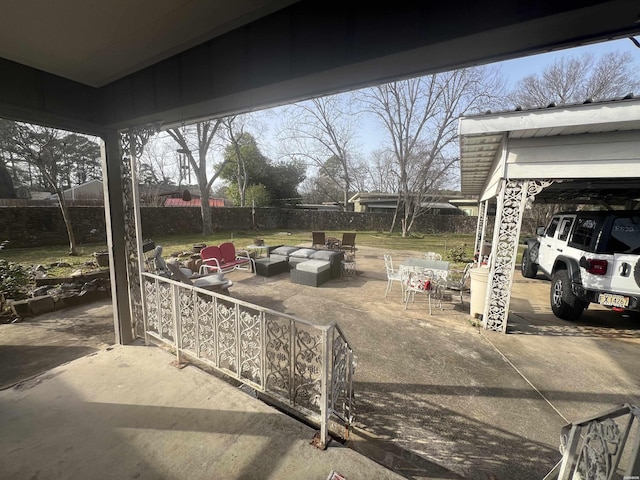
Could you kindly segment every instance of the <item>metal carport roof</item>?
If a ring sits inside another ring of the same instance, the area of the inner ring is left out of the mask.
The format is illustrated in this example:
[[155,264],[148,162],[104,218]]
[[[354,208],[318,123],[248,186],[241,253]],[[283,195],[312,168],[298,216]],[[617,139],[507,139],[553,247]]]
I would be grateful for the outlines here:
[[538,194],[536,200],[551,203],[600,203],[604,201],[606,205],[628,205],[639,200],[640,192],[640,99],[628,94],[625,98],[526,110],[517,110],[462,117],[459,124],[461,161],[461,190],[463,194],[476,195],[482,200],[497,195],[496,187],[498,178],[539,178],[560,180]]

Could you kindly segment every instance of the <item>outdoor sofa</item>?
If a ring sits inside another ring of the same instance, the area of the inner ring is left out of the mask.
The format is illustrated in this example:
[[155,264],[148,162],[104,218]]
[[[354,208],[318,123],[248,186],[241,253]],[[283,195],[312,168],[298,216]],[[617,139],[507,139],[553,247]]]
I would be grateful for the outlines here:
[[257,273],[261,275],[261,271],[271,270],[280,273],[286,269],[290,270],[290,279],[292,283],[317,287],[329,280],[341,277],[341,263],[344,258],[344,252],[320,249],[316,249],[292,246],[281,246],[272,250],[268,259],[263,259],[256,262]]

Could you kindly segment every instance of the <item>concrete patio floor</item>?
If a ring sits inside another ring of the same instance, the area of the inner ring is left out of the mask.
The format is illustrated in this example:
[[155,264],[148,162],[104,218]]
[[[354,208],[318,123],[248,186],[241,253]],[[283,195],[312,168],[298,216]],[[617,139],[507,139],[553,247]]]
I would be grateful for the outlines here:
[[172,357],[163,349],[153,346],[134,345],[109,347],[55,368],[0,393],[0,447],[3,453],[0,459],[0,479],[307,479],[326,480],[333,469],[349,479],[397,479],[401,477],[368,458],[333,441],[324,452],[311,445],[314,430],[223,381],[192,366],[179,369],[171,364]]
[[[345,450],[354,450],[408,478],[541,479],[561,457],[558,450],[560,427],[623,403],[640,403],[640,323],[616,313],[592,307],[579,322],[568,323],[553,317],[548,306],[549,281],[524,279],[516,271],[509,322],[508,335],[486,331],[472,325],[467,296],[463,307],[455,297],[429,315],[424,300],[402,308],[398,284],[385,299],[386,278],[381,250],[360,247],[356,257],[359,275],[351,279],[337,279],[316,288],[289,283],[287,273],[266,279],[241,272],[232,273],[232,296],[319,323],[338,322],[358,356],[356,383],[357,426]],[[0,392],[0,402],[5,404],[1,418],[7,419],[7,403],[13,408],[29,398],[38,387],[59,378],[55,376],[31,389],[14,388]],[[44,432],[36,426],[25,436],[36,453]],[[21,324],[0,326],[1,338],[33,322],[42,323],[39,317]],[[143,464],[155,464],[146,447],[133,449]],[[159,386],[143,376],[140,380],[140,394]],[[184,400],[178,391],[172,398],[162,398],[167,406],[180,406]],[[103,343],[92,346],[101,353],[84,359],[108,358]],[[229,478],[298,478],[268,476],[281,471],[274,469],[261,475]],[[413,252],[393,252],[396,264]],[[80,397],[91,393],[78,384],[74,388]],[[386,478],[360,475],[356,471],[346,478]],[[203,383],[221,381],[201,373]],[[115,376],[120,370],[117,361],[110,365]],[[199,408],[222,410],[205,402]],[[102,381],[107,385],[115,380],[106,375]],[[75,361],[60,368],[74,370]],[[133,347],[116,347],[111,354]],[[125,420],[115,424],[126,431]],[[0,339],[0,353],[8,344]],[[164,381],[156,396],[166,390]],[[125,417],[133,423],[135,414]],[[4,366],[7,359],[0,354]]]

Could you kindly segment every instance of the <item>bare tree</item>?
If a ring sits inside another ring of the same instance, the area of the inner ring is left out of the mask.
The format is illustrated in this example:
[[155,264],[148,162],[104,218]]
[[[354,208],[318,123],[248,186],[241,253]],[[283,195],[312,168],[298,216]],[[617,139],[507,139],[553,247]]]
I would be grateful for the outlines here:
[[392,150],[378,149],[372,152],[370,160],[367,166],[367,185],[369,190],[378,192],[391,193],[398,192],[399,188],[398,177],[394,168],[394,159]]
[[94,163],[100,155],[99,145],[90,140],[68,132],[40,126],[15,122],[10,122],[12,137],[11,147],[13,154],[21,160],[35,167],[56,195],[67,231],[69,242],[69,255],[77,255],[77,248],[75,236],[61,182],[66,180],[68,164],[78,161],[79,156],[85,160],[90,158]]
[[222,124],[223,119],[216,119],[211,121],[205,121],[192,125],[166,130],[170,136],[179,146],[179,153],[185,155],[191,168],[195,174],[200,191],[201,209],[203,228],[203,235],[209,235],[213,233],[211,214],[210,197],[211,186],[218,177],[226,164],[226,160],[215,166],[215,171],[209,179],[207,163],[212,148],[212,144]]
[[179,177],[180,174],[177,154],[172,142],[153,141],[147,144],[140,158],[138,166],[139,169],[138,178],[141,184],[163,184],[168,185],[174,183],[174,179]]
[[354,160],[356,134],[358,126],[358,115],[353,107],[352,94],[344,93],[314,99],[293,105],[288,111],[289,118],[279,136],[284,142],[288,156],[303,159],[318,169],[318,176],[332,184],[342,192],[341,204],[346,211],[352,184],[352,171]]
[[490,67],[476,67],[383,84],[361,92],[360,100],[365,109],[377,118],[386,131],[388,146],[393,158],[393,174],[396,178],[398,198],[395,215],[391,230],[395,227],[396,219],[400,218],[402,235],[406,236],[411,230],[415,219],[431,207],[424,200],[426,192],[433,194],[443,186],[457,162],[454,153],[457,140],[457,121],[459,116],[495,104],[504,83],[495,70]]
[[594,101],[623,96],[630,92],[637,91],[640,86],[640,78],[634,68],[633,63],[633,56],[627,52],[621,54],[611,52],[597,58],[592,54],[585,54],[569,57],[562,57],[546,68],[540,73],[526,76],[518,82],[510,97],[515,104],[524,108],[531,108],[547,106],[553,102],[561,104],[581,103],[589,99]]
[[228,148],[230,148],[232,152],[228,159],[228,164],[233,164],[233,177],[236,183],[239,199],[239,206],[243,207],[246,206],[246,193],[249,180],[249,176],[247,170],[246,160],[241,147],[241,140],[244,134],[244,123],[236,116],[231,116],[223,119],[223,124],[227,138],[230,144]]

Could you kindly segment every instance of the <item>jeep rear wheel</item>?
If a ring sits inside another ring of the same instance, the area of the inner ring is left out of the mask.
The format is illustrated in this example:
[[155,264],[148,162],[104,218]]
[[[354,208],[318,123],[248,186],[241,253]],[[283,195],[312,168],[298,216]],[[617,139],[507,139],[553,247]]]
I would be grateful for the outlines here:
[[521,272],[524,277],[529,278],[535,278],[537,274],[538,268],[537,264],[533,263],[531,259],[529,248],[525,248],[522,257],[521,268]]
[[559,318],[566,320],[577,320],[589,303],[581,300],[573,294],[570,281],[569,276],[566,270],[559,270],[553,274],[551,283],[550,298],[550,302],[553,313]]

